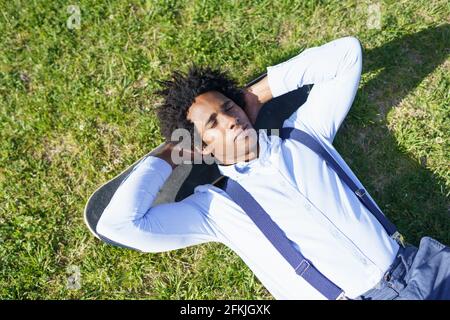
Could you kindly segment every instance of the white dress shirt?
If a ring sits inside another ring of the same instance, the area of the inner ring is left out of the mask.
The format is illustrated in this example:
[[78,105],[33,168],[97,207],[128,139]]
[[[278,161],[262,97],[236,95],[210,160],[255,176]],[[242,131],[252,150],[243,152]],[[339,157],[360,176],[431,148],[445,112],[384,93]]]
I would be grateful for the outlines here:
[[[260,149],[259,157],[249,162],[241,162],[228,166],[219,166],[220,172],[240,183],[259,203],[303,255],[312,262],[319,271],[344,290],[347,297],[354,298],[366,292],[378,283],[393,261],[399,248],[397,242],[390,238],[382,226],[357,197],[320,156],[295,140],[282,140],[276,135],[269,136],[262,130],[258,134]],[[159,158],[150,156],[142,160],[122,183],[114,195],[98,223],[97,232],[114,241],[145,252],[163,252],[212,241],[223,243],[239,255],[275,299],[325,299],[322,295],[299,276],[241,208],[222,190],[210,184],[195,187],[195,193],[180,202],[151,206],[158,192],[172,171],[171,165]],[[343,167],[348,174],[361,186],[358,180],[332,145],[335,135],[351,106],[359,84],[362,65],[362,54],[359,41],[353,37],[346,37],[332,41],[321,46],[307,49],[288,61],[267,68],[269,85],[274,98],[307,84],[314,84],[306,102],[284,122],[283,127],[294,127],[307,132],[318,140]]]

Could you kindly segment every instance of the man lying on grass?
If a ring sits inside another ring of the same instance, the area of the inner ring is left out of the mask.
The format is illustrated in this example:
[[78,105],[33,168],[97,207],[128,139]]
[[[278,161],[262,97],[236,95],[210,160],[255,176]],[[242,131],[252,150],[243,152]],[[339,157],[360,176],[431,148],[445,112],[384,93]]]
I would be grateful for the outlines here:
[[[450,249],[431,238],[423,237],[418,248],[404,244],[398,232],[382,213],[333,146],[333,139],[351,106],[358,88],[362,66],[362,53],[359,41],[353,37],[346,37],[304,51],[286,62],[267,68],[267,76],[252,86],[242,90],[222,72],[208,68],[192,67],[186,74],[175,71],[171,79],[163,82],[162,94],[165,100],[158,113],[162,131],[168,142],[176,129],[184,128],[193,136],[198,133],[203,142],[192,147],[204,156],[213,155],[222,174],[228,178],[225,190],[209,184],[198,186],[193,194],[180,202],[151,206],[157,193],[178,163],[174,159],[175,144],[171,142],[158,155],[145,158],[134,169],[117,190],[98,223],[97,233],[116,242],[144,252],[161,252],[213,241],[221,242],[237,253],[276,299],[450,299]],[[281,134],[268,136],[266,131],[255,132],[253,125],[261,105],[274,98],[308,84],[314,84],[306,102],[284,122]]]

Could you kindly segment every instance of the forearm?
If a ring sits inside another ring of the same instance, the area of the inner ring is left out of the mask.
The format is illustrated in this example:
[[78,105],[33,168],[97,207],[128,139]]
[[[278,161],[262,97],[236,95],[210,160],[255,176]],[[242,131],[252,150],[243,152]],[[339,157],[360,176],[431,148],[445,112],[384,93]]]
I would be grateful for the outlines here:
[[105,209],[98,224],[115,225],[126,224],[141,219],[148,211],[152,205],[155,199],[157,194],[167,179],[171,175],[172,170],[168,163],[156,157],[149,156],[136,165],[133,170],[122,182],[116,191]]
[[136,165],[134,169],[118,188],[107,207],[104,211],[97,225],[96,230],[98,234],[107,239],[130,248],[146,252],[162,252],[176,249],[200,243],[217,240],[217,235],[202,209],[208,209],[208,202],[205,194],[201,193],[194,194],[178,202],[154,205],[155,198],[172,171],[168,163],[159,157],[150,156]]
[[360,54],[361,48],[358,40],[353,37],[344,37],[330,42],[318,47],[309,48],[305,50],[298,55],[282,63],[267,68],[267,78],[269,86],[274,97],[276,97],[308,84],[314,84],[345,76],[352,68],[356,67],[355,61],[360,58]]
[[306,50],[296,57],[278,66],[269,71],[269,83],[277,96],[303,85],[314,83],[314,87],[310,91],[306,102],[301,105],[298,110],[291,115],[284,125],[304,130],[332,143],[338,130],[350,109],[357,92],[362,70],[362,51],[359,41],[352,37],[346,37],[331,42],[319,47]]
[[258,114],[262,106],[267,102],[272,99],[272,93],[269,85],[267,76],[256,83],[249,87],[243,90],[244,94],[245,106],[245,110],[251,122],[254,124],[256,120]]

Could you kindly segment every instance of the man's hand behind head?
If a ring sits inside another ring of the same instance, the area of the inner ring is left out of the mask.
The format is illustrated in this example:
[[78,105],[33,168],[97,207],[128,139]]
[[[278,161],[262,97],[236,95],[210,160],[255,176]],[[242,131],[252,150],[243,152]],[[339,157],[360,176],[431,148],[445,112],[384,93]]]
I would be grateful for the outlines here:
[[243,89],[245,105],[243,108],[253,125],[255,124],[257,117],[262,106],[267,102],[272,99],[272,94],[269,85],[267,75],[264,78],[251,86],[247,88]]

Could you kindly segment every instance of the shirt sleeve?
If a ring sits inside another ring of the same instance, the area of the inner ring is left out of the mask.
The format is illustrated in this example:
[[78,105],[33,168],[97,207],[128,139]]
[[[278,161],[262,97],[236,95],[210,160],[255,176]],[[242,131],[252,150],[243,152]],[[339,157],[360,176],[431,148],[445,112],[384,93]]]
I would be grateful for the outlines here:
[[124,179],[101,216],[97,226],[97,231],[100,235],[125,246],[144,252],[163,252],[212,241],[218,241],[212,222],[205,211],[206,206],[198,205],[203,202],[204,193],[195,193],[179,202],[169,203],[152,206],[157,194],[172,171],[171,166],[165,161],[157,157],[149,156],[136,165],[128,176]]
[[273,97],[279,96],[308,84],[314,84],[306,102],[284,122],[284,127],[292,126],[308,132],[332,142],[339,128],[347,114],[352,104],[358,88],[362,67],[362,52],[359,40],[354,37],[344,37],[330,42],[318,47],[313,47],[305,50],[291,59],[277,65],[267,68],[268,80]]

